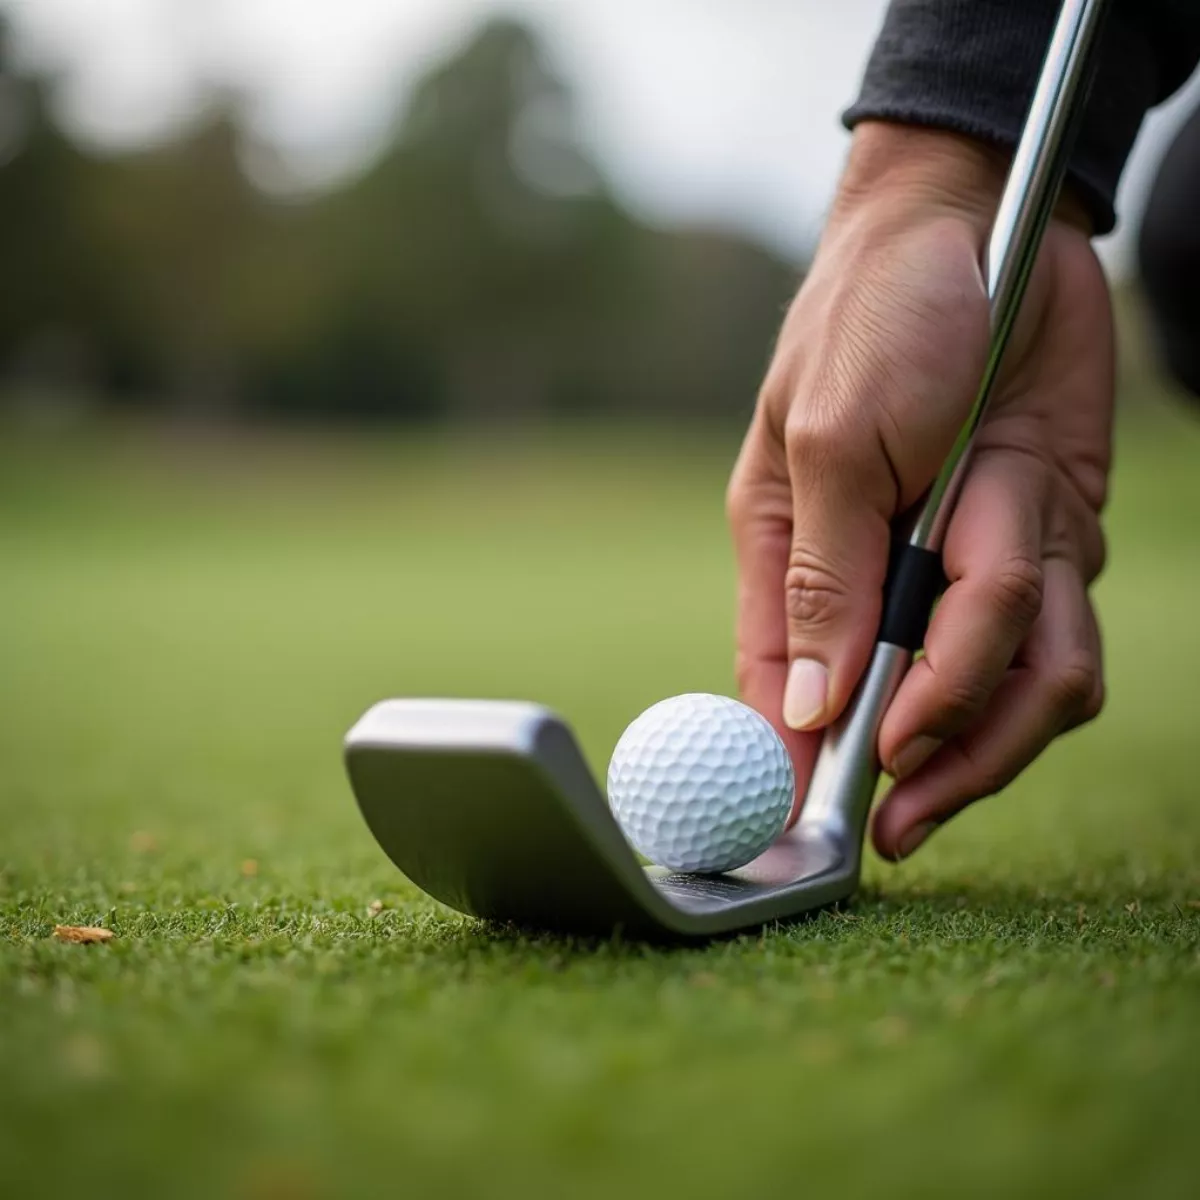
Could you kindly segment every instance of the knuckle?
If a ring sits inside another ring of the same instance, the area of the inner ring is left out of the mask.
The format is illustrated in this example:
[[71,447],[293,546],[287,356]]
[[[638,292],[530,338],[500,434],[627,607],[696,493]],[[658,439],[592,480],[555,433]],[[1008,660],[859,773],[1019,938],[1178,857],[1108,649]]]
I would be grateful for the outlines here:
[[1048,685],[1052,701],[1056,711],[1072,715],[1085,713],[1096,697],[1099,691],[1101,704],[1103,697],[1097,664],[1090,654],[1076,653],[1056,665],[1050,673]]
[[791,484],[799,494],[818,498],[825,506],[835,501],[857,509],[867,508],[891,515],[898,499],[897,471],[885,447],[894,438],[885,431],[896,424],[890,414],[875,404],[849,403],[837,412],[828,404],[816,402],[793,413],[784,431],[785,461]]
[[1106,687],[1102,679],[1099,679],[1083,706],[1080,713],[1080,723],[1088,723],[1099,717],[1103,710],[1107,699]]
[[788,462],[794,468],[817,472],[827,469],[841,458],[844,445],[844,436],[834,426],[833,422],[821,418],[812,407],[795,408],[785,424],[784,439]]
[[973,674],[968,674],[945,681],[943,689],[942,706],[944,716],[952,722],[959,724],[982,711],[990,697],[991,691],[984,680]]
[[807,628],[825,626],[837,620],[845,610],[849,596],[848,589],[833,571],[810,560],[797,560],[794,556],[785,575],[786,610],[789,622],[794,626],[802,626]]
[[784,525],[790,530],[792,515],[792,498],[787,466],[777,442],[764,432],[760,418],[756,417],[747,435],[729,476],[724,493],[725,517],[737,541],[757,525],[768,524],[777,527]]
[[1029,558],[1015,557],[1007,560],[1000,566],[989,582],[989,593],[993,604],[1006,620],[1018,628],[1025,629],[1031,626],[1038,616],[1042,607],[1044,587],[1044,572],[1041,565]]

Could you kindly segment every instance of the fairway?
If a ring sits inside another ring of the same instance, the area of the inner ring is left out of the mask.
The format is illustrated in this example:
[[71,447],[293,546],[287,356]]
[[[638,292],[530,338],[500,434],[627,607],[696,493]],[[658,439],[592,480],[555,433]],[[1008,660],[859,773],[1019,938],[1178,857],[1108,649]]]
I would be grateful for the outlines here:
[[[868,858],[865,892],[849,911],[695,950],[529,938],[475,924],[421,897],[384,859],[358,815],[340,767],[340,736],[371,702],[395,694],[535,698],[569,717],[598,775],[625,723],[654,700],[686,690],[730,692],[733,576],[721,503],[737,435],[598,430],[456,439],[421,435],[248,437],[233,441],[127,433],[0,441],[0,1194],[256,1198],[689,1195],[1087,1196],[1194,1195],[1200,1106],[1200,798],[1197,793],[1200,554],[1200,422],[1157,408],[1123,428],[1110,524],[1112,563],[1098,593],[1108,644],[1109,706],[1097,724],[1065,740],[1015,786],[938,835],[900,868]],[[66,945],[50,937],[55,923],[107,924],[117,935],[106,945]]]

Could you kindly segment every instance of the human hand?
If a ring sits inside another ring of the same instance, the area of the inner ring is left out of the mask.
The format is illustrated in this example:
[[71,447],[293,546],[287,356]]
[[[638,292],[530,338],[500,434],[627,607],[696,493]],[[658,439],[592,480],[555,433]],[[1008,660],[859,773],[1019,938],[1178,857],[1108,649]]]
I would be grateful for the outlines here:
[[[728,510],[739,562],[738,681],[743,698],[774,722],[792,753],[801,797],[820,743],[818,731],[842,713],[870,656],[879,622],[892,521],[918,503],[946,458],[975,398],[988,350],[989,312],[980,263],[1004,178],[1004,165],[992,151],[957,135],[882,123],[859,125],[836,202],[810,272],[789,310],[728,490]],[[901,684],[879,731],[879,758],[896,782],[873,816],[875,848],[888,859],[908,856],[941,824],[972,802],[1004,787],[1061,733],[1097,716],[1103,701],[1102,644],[1087,590],[1102,568],[1105,550],[1100,521],[1110,465],[1114,367],[1112,321],[1107,284],[1089,242],[1085,219],[1065,196],[1046,234],[942,549],[948,584],[926,635],[924,651]]]

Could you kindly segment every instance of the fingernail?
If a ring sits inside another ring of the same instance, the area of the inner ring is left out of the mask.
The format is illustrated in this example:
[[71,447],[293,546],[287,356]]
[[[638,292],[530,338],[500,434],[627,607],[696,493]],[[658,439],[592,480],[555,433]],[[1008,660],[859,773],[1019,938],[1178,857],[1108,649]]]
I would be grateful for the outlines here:
[[900,838],[897,849],[897,859],[905,859],[914,853],[938,827],[938,822],[929,820],[916,825]]
[[897,780],[902,780],[914,774],[943,744],[942,740],[928,735],[918,735],[901,747],[892,760],[892,775]]
[[828,686],[828,672],[825,666],[816,660],[800,658],[792,662],[788,673],[783,702],[783,714],[785,723],[792,729],[801,730],[812,728],[820,722],[825,710]]

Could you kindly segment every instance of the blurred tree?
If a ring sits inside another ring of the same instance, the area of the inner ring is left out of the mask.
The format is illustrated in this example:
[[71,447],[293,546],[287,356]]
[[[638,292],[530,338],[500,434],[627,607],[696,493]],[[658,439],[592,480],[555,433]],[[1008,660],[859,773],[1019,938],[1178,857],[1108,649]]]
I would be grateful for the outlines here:
[[[101,247],[120,302],[123,338],[138,337],[140,366],[174,408],[212,413],[236,409],[242,394],[241,366],[248,337],[247,268],[256,262],[262,241],[275,219],[263,197],[248,182],[239,165],[237,132],[232,112],[215,107],[200,125],[183,138],[149,151],[93,164],[82,217],[89,242]],[[281,255],[271,267],[286,270],[287,258]]]
[[58,130],[49,116],[48,82],[22,77],[14,67],[7,24],[0,18],[0,261],[3,265],[3,285],[0,289],[0,342],[9,372],[30,383],[71,387],[89,384],[93,317],[103,302],[104,287],[95,250],[77,216],[78,189],[87,168],[80,153]]
[[382,154],[358,176],[317,197],[268,200],[244,175],[236,98],[219,95],[190,129],[174,140],[130,155],[85,155],[61,136],[47,116],[48,80],[21,78],[1,57],[0,134],[19,116],[20,137],[0,171],[0,253],[11,268],[0,314],[0,369],[16,370],[47,331],[66,329],[88,349],[94,383],[111,397],[134,395],[163,408],[298,416],[506,418],[619,409],[638,413],[721,414],[749,408],[782,306],[795,286],[794,271],[763,250],[727,233],[659,231],[639,224],[616,201],[580,138],[572,95],[526,26],[501,19],[483,26],[461,52],[433,70],[416,88]]

